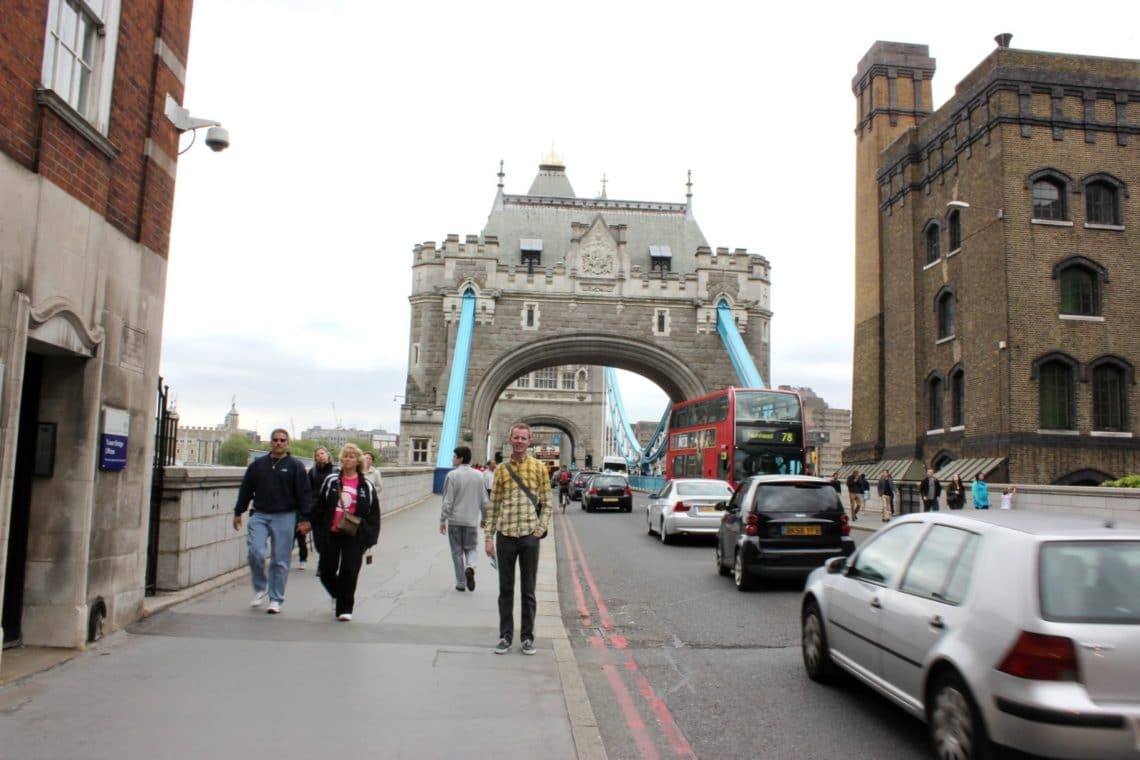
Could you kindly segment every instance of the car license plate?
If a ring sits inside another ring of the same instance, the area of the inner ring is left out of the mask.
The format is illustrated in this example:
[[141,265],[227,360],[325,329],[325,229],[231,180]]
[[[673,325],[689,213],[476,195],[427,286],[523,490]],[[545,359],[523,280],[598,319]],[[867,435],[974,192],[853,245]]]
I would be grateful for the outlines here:
[[604,499],[603,497],[603,502],[609,503],[610,502],[617,502],[619,498],[615,497],[605,497]]
[[699,506],[696,510],[700,513],[714,513],[718,511],[715,506]]
[[788,536],[816,536],[821,535],[822,531],[820,525],[788,525],[783,527],[783,535]]

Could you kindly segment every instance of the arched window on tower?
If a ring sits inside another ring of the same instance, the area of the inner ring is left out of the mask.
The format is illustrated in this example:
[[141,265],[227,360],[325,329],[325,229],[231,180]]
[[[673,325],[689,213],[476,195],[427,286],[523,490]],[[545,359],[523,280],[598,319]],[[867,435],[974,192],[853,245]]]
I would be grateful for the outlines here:
[[1038,382],[1039,402],[1039,425],[1042,430],[1076,430],[1076,418],[1075,391],[1079,366],[1076,360],[1064,353],[1054,352],[1040,357],[1033,362],[1032,378]]

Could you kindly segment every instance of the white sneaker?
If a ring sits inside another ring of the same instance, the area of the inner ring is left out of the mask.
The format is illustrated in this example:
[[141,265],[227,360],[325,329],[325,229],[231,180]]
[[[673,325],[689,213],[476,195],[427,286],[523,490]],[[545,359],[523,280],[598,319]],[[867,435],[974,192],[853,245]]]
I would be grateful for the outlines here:
[[303,570],[307,567],[307,561],[299,561],[299,568]]
[[277,614],[281,612],[282,602],[276,601],[271,601],[268,606],[267,611],[268,614]]
[[267,596],[267,591],[256,592],[250,603],[250,607],[259,607],[263,603]]
[[353,617],[351,613],[343,613],[338,616],[338,620],[346,622],[351,621]]

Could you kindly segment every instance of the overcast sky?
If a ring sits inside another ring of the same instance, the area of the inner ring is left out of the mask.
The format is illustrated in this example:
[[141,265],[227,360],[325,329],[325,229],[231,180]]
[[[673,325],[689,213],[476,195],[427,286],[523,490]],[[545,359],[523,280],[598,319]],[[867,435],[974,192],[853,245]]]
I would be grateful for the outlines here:
[[[195,0],[185,102],[193,116],[220,120],[231,133],[232,148],[215,155],[199,140],[179,161],[160,371],[176,397],[182,425],[218,425],[235,397],[243,428],[303,430],[311,426],[382,427],[396,433],[406,374],[412,246],[481,232],[495,197],[499,159],[505,161],[506,193],[524,194],[553,142],[578,196],[595,197],[605,174],[612,199],[684,202],[686,171],[692,169],[694,213],[709,243],[763,254],[772,264],[772,383],[811,386],[834,407],[850,408],[853,315],[854,75],[857,63],[876,39],[927,44],[936,61],[935,104],[944,104],[956,84],[993,49],[996,33],[1013,32],[1013,47],[1114,57],[1138,56],[1136,3],[1119,0],[1081,9],[1070,2],[838,3],[671,2],[456,2],[380,3],[370,0]],[[662,391],[638,376],[622,372],[622,392],[632,419],[658,419],[667,401]]]

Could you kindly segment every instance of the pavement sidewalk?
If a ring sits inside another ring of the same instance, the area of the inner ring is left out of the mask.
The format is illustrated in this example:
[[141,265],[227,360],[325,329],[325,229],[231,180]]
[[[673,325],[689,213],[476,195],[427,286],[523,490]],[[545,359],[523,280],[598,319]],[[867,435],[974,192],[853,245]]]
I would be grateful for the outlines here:
[[522,656],[517,641],[509,654],[497,657],[497,576],[482,557],[475,592],[456,592],[447,539],[438,533],[438,496],[384,517],[382,537],[372,565],[362,567],[353,622],[336,622],[312,561],[304,571],[294,563],[282,614],[274,616],[250,607],[248,572],[244,570],[205,594],[151,600],[152,615],[54,667],[0,687],[0,732],[3,758],[194,758],[248,754],[280,759],[337,755],[393,758],[484,757],[500,759],[545,757],[605,759],[605,752],[560,614],[557,586],[557,538],[544,540],[537,587],[536,656]]

